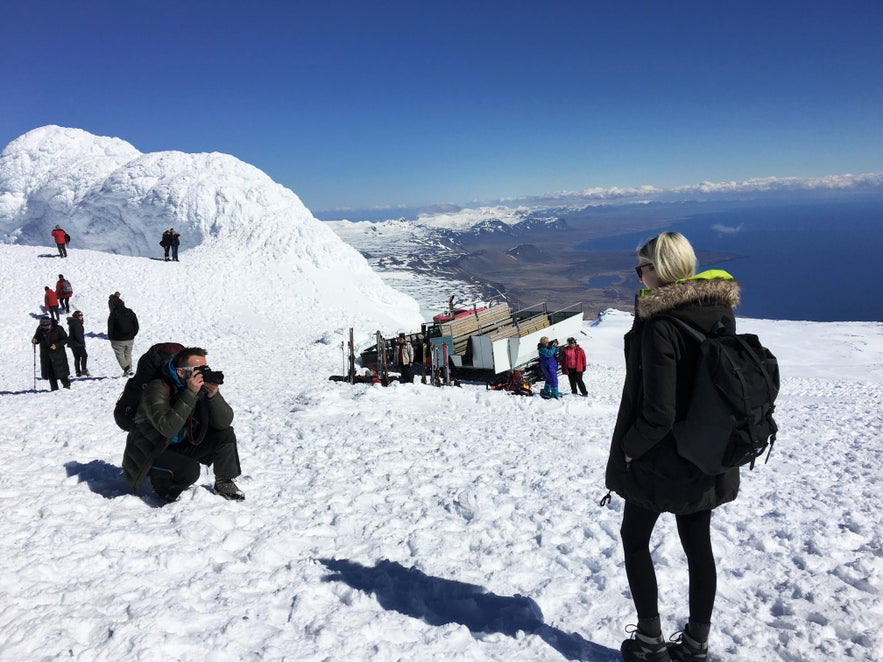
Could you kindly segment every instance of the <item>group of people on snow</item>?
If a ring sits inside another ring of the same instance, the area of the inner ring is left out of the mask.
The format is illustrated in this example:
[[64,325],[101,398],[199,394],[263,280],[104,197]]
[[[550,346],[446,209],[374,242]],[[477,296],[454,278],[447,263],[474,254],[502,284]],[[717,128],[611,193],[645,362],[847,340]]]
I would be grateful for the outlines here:
[[556,399],[560,398],[558,382],[558,375],[559,365],[561,370],[568,378],[572,394],[587,397],[588,393],[583,377],[587,364],[586,354],[575,337],[568,337],[566,346],[560,347],[557,339],[551,340],[546,336],[542,336],[538,344],[539,364],[545,383],[540,395],[546,398]]
[[44,286],[44,305],[45,309],[49,314],[50,318],[59,321],[59,315],[60,309],[70,313],[70,299],[73,293],[72,287],[69,281],[60,273],[54,290],[48,286]]
[[[60,326],[60,312],[70,313],[70,300],[73,295],[72,283],[59,273],[54,289],[44,285],[44,308],[46,315],[42,317],[32,342],[41,347],[41,376],[50,381],[51,390],[57,390],[59,380],[65,388],[70,388],[70,369],[63,348],[68,343],[74,356],[76,376],[89,376],[86,364],[88,356],[85,346],[85,336],[83,332],[83,313],[79,310],[67,318],[70,335]],[[137,315],[125,305],[118,291],[109,296],[108,304],[110,312],[107,325],[107,336],[124,376],[132,375],[134,339],[139,330]],[[173,227],[163,232],[161,243],[165,252],[165,261],[169,261],[170,249],[173,261],[178,261],[178,248],[180,244],[180,235]],[[56,244],[60,257],[66,258],[70,237],[60,225],[56,225],[50,234]],[[53,342],[47,343],[41,341],[50,336]]]
[[[404,332],[400,332],[395,340],[394,349],[391,356],[391,364],[398,368],[400,375],[398,380],[402,383],[413,383],[415,366],[419,366],[421,373],[421,383],[425,384],[429,382],[434,383],[439,379],[440,368],[436,366],[434,373],[434,367],[441,357],[432,358],[436,352],[435,347],[425,332],[419,343],[408,339]],[[375,383],[383,383],[383,379],[378,379]]]
[[172,256],[171,261],[178,262],[178,248],[180,244],[180,234],[172,228],[164,231],[161,238],[160,244],[164,249],[164,261],[170,261],[170,249]]
[[[164,250],[164,261],[179,261],[178,256],[178,252],[180,244],[180,235],[174,228],[170,228],[162,232],[160,243]],[[54,241],[60,258],[64,258],[68,257],[67,246],[70,242],[70,235],[59,225],[55,225],[50,235]]]
[[[728,273],[718,270],[696,274],[696,255],[688,239],[676,232],[663,232],[644,244],[638,251],[637,276],[644,286],[637,298],[633,325],[625,338],[626,373],[604,478],[607,488],[625,500],[620,531],[624,553],[626,577],[637,615],[636,624],[627,628],[631,636],[621,642],[620,651],[625,661],[678,662],[703,662],[710,657],[708,643],[717,588],[716,561],[711,547],[711,511],[737,498],[740,481],[739,466],[711,476],[679,454],[672,430],[676,421],[687,411],[695,385],[700,353],[699,343],[685,339],[672,316],[708,334],[713,331],[735,333],[734,309],[740,301],[740,286]],[[663,512],[674,513],[679,539],[687,560],[688,581],[684,591],[688,604],[688,617],[682,628],[670,637],[663,636],[659,605],[659,593],[650,542],[656,523]],[[586,354],[573,336],[563,348],[554,338],[542,337],[538,345],[539,362],[545,381],[543,392],[549,398],[559,398],[558,369],[567,375],[572,393],[587,397],[585,381]],[[398,354],[405,375],[409,366],[402,335]]]
[[[236,436],[232,427],[233,411],[220,393],[219,384],[207,380],[206,350],[198,347],[184,348],[169,358],[159,374],[145,384],[134,417],[133,429],[128,433],[123,459],[123,475],[130,487],[136,492],[146,479],[163,502],[171,502],[200,478],[200,465],[214,466],[214,492],[228,500],[243,500],[245,495],[233,481],[241,474]],[[65,348],[69,346],[73,355],[76,376],[88,376],[83,311],[76,310],[67,318],[68,332],[60,325],[59,309],[69,313],[73,287],[63,274],[59,274],[55,288],[44,287],[45,312],[32,338],[33,345],[40,350],[40,375],[50,383],[50,390],[71,389],[70,368]],[[125,303],[119,291],[108,296],[107,336],[124,377],[133,375],[133,356],[134,340],[140,329],[137,316]],[[166,260],[178,261],[179,234],[171,228],[164,232],[162,242]],[[57,225],[52,233],[61,257],[67,257],[66,245],[70,239]]]
[[[60,301],[62,310],[70,312],[70,300],[74,289],[64,275],[60,274],[55,291],[46,286],[44,299],[47,315],[42,315],[31,342],[40,348],[41,377],[50,382],[50,391],[58,390],[58,381],[65,388],[70,389],[70,368],[64,346],[69,346],[74,357],[75,373],[77,377],[90,376],[87,365],[88,353],[86,349],[83,311],[77,310],[67,317],[68,333],[60,324],[59,313]],[[132,354],[135,337],[140,329],[135,312],[125,306],[118,291],[110,295],[108,303],[110,311],[107,326],[107,336],[124,376],[132,375]]]
[[[637,275],[646,288],[637,297],[633,326],[625,338],[626,375],[606,468],[606,486],[625,500],[621,528],[625,571],[638,621],[620,648],[624,661],[647,660],[653,662],[706,660],[716,589],[716,567],[709,533],[712,510],[735,499],[739,489],[739,467],[709,476],[680,456],[671,430],[679,414],[686,410],[693,389],[699,353],[699,344],[686,342],[668,317],[673,315],[708,332],[721,324],[735,333],[734,311],[740,296],[739,284],[724,272],[696,275],[696,256],[688,240],[677,232],[662,232],[638,249]],[[124,478],[135,491],[148,478],[159,497],[172,502],[199,477],[199,464],[215,464],[215,492],[229,499],[245,498],[233,481],[241,472],[231,410],[215,384],[204,381],[205,349],[188,347],[171,356],[159,376],[147,383],[137,411],[134,428],[128,435],[123,462]],[[668,640],[663,634],[658,602],[659,593],[650,545],[651,534],[662,512],[674,513],[680,540],[687,559],[689,618],[681,631]],[[568,377],[572,393],[587,396],[583,375],[586,368],[586,354],[573,336],[562,349],[556,341],[544,336],[537,346],[547,394],[559,398],[557,374],[559,363]],[[53,389],[70,386],[64,346],[68,337],[55,318],[43,317],[32,341],[41,346],[41,370]],[[138,331],[137,318],[116,292],[109,299],[108,336],[125,375],[131,373],[133,340]],[[413,349],[404,334],[398,336],[395,355],[405,381],[412,380]],[[82,341],[82,313],[77,311],[70,322],[70,345],[83,344],[78,373],[86,371],[85,345]]]
[[58,280],[54,289],[44,285],[44,308],[47,314],[42,316],[32,339],[33,344],[40,347],[40,355],[41,377],[49,381],[51,390],[58,390],[59,381],[66,390],[70,388],[70,370],[65,349],[65,345],[69,345],[74,356],[77,376],[88,375],[86,364],[88,356],[85,347],[85,336],[83,330],[83,313],[77,309],[68,319],[69,335],[60,324],[60,309],[70,314],[70,299],[73,294],[72,284],[62,274],[58,274]]

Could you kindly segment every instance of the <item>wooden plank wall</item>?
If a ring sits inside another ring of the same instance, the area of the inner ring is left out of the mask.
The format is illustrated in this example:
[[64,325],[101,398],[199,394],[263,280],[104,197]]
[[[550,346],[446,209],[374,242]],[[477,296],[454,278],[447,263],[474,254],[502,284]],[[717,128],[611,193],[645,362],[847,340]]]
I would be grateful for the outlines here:
[[522,337],[546,327],[550,326],[550,322],[548,316],[544,314],[540,314],[532,318],[520,321],[518,328],[513,324],[499,329],[490,335],[492,342],[503,338],[516,337]]
[[494,328],[511,319],[511,314],[507,304],[503,303],[491,307],[485,310],[465,316],[451,322],[440,324],[442,335],[453,337],[456,341],[459,336],[469,336],[489,328]]

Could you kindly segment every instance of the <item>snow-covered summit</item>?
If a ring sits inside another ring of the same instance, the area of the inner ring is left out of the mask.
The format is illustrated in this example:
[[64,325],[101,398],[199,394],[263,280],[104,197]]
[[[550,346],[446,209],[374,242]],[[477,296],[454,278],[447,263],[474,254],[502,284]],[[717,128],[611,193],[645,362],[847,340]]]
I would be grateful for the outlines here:
[[222,276],[240,269],[257,273],[261,291],[247,294],[275,298],[282,310],[308,311],[313,316],[346,325],[362,323],[373,328],[417,325],[420,320],[416,302],[383,284],[362,256],[313,216],[296,195],[254,167],[226,154],[168,151],[143,154],[121,139],[96,136],[78,129],[47,126],[33,130],[10,143],[0,155],[0,243],[45,246],[55,252],[49,232],[58,223],[72,236],[71,251],[87,250],[143,257],[160,257],[159,241],[163,231],[172,226],[181,234],[182,260],[204,262],[205,268],[217,275],[218,289],[231,290]]
[[83,130],[49,126],[31,131],[9,144],[0,156],[0,233],[10,243],[46,245],[49,228],[59,222],[74,238],[74,246],[120,254],[154,256],[162,231],[173,226],[181,233],[185,248],[220,239],[240,242],[276,243],[283,247],[312,224],[308,234],[330,238],[294,193],[271,180],[265,173],[229,155],[217,153],[190,154],[174,151],[143,154],[122,140],[91,135]]

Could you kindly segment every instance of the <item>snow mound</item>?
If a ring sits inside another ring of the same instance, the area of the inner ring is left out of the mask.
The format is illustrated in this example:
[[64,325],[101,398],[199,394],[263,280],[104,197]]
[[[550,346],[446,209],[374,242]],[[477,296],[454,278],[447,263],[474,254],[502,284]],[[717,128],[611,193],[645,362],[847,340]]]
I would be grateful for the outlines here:
[[71,251],[87,250],[141,257],[159,257],[161,232],[172,226],[181,234],[181,260],[200,262],[210,275],[210,293],[230,289],[224,276],[240,269],[256,276],[240,309],[247,313],[255,295],[270,298],[277,310],[305,311],[315,319],[380,328],[413,327],[421,322],[417,302],[385,285],[360,254],[313,217],[294,192],[278,184],[260,170],[229,155],[217,153],[190,154],[174,151],[142,154],[123,140],[93,135],[78,129],[49,126],[33,130],[10,143],[0,155],[0,242],[54,247],[48,232],[58,223],[72,236]]
[[58,222],[67,222],[73,211],[90,193],[97,183],[140,154],[133,146],[119,139],[98,137],[78,129],[49,126],[33,130],[13,141],[0,154],[0,238],[26,244],[47,244],[48,228]]

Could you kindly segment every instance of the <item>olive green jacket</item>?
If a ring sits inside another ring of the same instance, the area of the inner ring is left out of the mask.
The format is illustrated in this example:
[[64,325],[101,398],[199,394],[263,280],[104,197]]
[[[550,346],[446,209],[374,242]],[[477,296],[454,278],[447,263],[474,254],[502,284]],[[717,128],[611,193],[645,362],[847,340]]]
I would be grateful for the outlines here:
[[[125,480],[133,490],[137,491],[150,470],[155,460],[185,428],[190,428],[195,414],[195,420],[214,429],[226,429],[230,426],[234,417],[233,411],[219,391],[214,397],[197,396],[187,389],[179,389],[162,379],[154,379],[146,385],[136,413],[133,430],[128,433],[122,466]],[[190,443],[186,440],[179,443]]]

